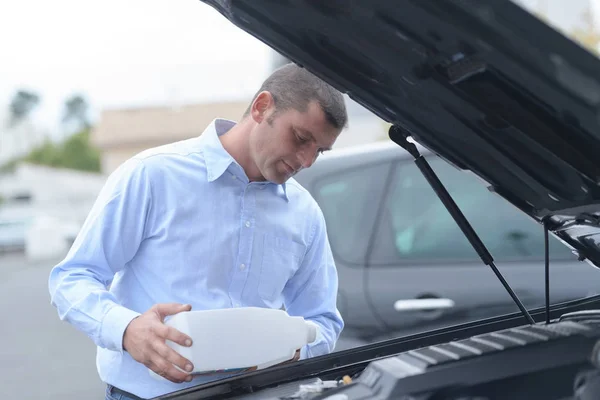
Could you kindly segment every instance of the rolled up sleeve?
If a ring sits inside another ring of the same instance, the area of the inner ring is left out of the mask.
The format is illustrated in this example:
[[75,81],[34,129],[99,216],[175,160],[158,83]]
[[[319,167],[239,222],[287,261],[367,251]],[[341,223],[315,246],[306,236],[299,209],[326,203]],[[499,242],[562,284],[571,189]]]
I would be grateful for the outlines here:
[[60,319],[68,322],[83,332],[99,346],[111,350],[122,352],[122,338],[127,325],[140,314],[122,306],[108,289],[116,273],[122,270],[135,255],[149,228],[152,210],[152,190],[149,178],[142,162],[132,158],[119,167],[107,180],[91,210],[67,256],[51,270],[49,278],[49,289],[52,305],[57,309]]
[[325,221],[320,210],[312,231],[312,240],[299,270],[286,286],[284,293],[286,311],[289,315],[300,316],[317,324],[319,328],[316,340],[302,348],[300,354],[301,359],[327,354],[333,351],[340,334],[344,326],[343,320],[337,308],[338,276],[327,235]]

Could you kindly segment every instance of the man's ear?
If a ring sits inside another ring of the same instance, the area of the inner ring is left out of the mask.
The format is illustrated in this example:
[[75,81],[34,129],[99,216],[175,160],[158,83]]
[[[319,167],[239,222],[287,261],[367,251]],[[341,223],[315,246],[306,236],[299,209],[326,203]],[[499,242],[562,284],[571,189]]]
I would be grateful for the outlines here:
[[260,123],[265,120],[267,116],[270,109],[274,107],[274,101],[271,93],[267,91],[263,91],[258,94],[254,100],[251,107],[251,117],[256,123]]

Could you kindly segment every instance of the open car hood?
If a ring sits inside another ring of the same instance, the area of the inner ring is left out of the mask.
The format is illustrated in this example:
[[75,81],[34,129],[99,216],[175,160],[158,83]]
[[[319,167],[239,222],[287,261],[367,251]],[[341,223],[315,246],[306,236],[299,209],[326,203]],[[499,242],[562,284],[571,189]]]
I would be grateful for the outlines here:
[[538,221],[546,220],[552,232],[592,264],[600,267],[600,128],[598,108],[600,100],[600,60],[508,0],[398,0],[394,1],[312,0],[204,0],[236,25],[322,78],[385,120],[410,132],[416,141],[458,167],[471,170],[489,183],[490,188]]

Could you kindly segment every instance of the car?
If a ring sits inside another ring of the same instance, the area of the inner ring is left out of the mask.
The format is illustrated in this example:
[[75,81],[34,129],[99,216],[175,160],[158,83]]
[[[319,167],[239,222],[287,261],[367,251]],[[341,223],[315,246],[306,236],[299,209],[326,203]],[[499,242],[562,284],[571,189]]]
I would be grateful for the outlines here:
[[0,254],[5,253],[21,253],[25,251],[25,245],[26,233],[30,223],[29,219],[23,218],[5,218],[0,220]]
[[[338,305],[346,326],[335,349],[339,350],[384,340],[515,312],[518,308],[488,267],[482,265],[481,260],[415,164],[410,154],[393,142],[387,141],[335,150],[321,155],[311,168],[303,170],[294,178],[311,193],[323,211],[339,277]],[[498,268],[528,309],[545,306],[544,266],[544,231],[540,224],[489,190],[489,186],[477,176],[454,167],[426,149],[420,150],[499,264]],[[600,269],[581,263],[576,255],[556,238],[550,237],[551,273],[551,301],[558,303],[600,294]]]
[[55,258],[65,253],[76,238],[79,227],[77,223],[63,220],[40,213],[29,211],[22,213],[15,212],[11,215],[12,209],[3,214],[12,216],[0,217],[0,254],[13,253],[24,255],[30,260]]
[[[600,268],[600,118],[600,59],[510,1],[488,0],[385,1],[241,0],[202,0],[234,24],[333,85],[390,124],[389,138],[409,155],[481,262],[478,268],[459,261],[475,277],[470,284],[452,279],[442,271],[422,266],[423,274],[443,288],[461,286],[456,292],[433,292],[426,308],[451,309],[451,301],[464,307],[471,292],[495,298],[476,277],[480,268],[495,277],[519,311],[394,338],[262,370],[244,373],[161,396],[160,399],[429,399],[600,399],[600,296],[596,295],[557,303],[553,295],[555,269],[564,267],[552,258],[564,254],[549,243],[551,235],[577,256],[578,262],[568,264],[575,275],[583,268]],[[522,230],[525,219],[507,220],[490,227],[491,235],[487,240],[477,234],[489,215],[497,210],[461,199],[462,192],[444,186],[446,171],[414,145],[414,141],[463,174],[473,174],[500,199],[536,223],[543,233],[544,267],[539,274],[546,295],[544,307],[528,308],[525,293],[518,293],[520,283],[508,278],[511,263],[500,250],[521,259],[526,250]],[[393,232],[387,237],[394,252],[444,251],[454,254],[463,241],[449,234],[442,213],[419,201],[421,194],[415,186],[415,203],[401,209],[398,219],[380,217]],[[373,194],[365,209],[356,208],[351,217],[360,223],[373,207],[384,213],[387,193]],[[395,310],[402,311],[423,303],[419,299],[391,298]],[[410,277],[394,281],[390,275],[384,286],[396,286],[409,295]],[[396,181],[388,174],[382,191],[394,192]],[[342,242],[342,256],[354,253],[355,244]],[[366,247],[389,246],[365,235]],[[420,236],[421,229],[429,230],[431,237]],[[500,243],[493,243],[493,235],[500,235]]]

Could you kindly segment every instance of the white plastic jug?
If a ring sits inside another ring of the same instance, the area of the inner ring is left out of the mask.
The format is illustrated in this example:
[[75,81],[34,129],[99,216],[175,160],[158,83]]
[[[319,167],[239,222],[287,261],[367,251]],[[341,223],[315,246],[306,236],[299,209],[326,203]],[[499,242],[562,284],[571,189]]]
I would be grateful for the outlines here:
[[[182,346],[167,339],[167,344],[177,352],[192,362],[194,366],[193,374],[201,374],[215,372],[242,372],[251,368],[262,369],[292,359],[297,350],[316,339],[318,326],[310,321],[306,321],[301,317],[289,316],[284,310],[252,307],[183,312],[167,318],[164,323],[191,337],[193,342],[191,347]],[[164,379],[150,370],[154,377]]]

